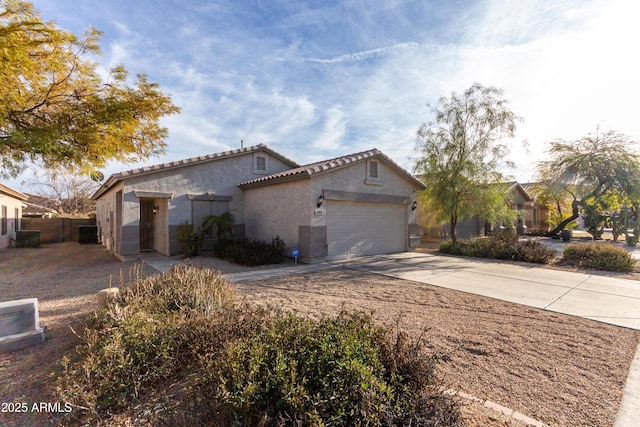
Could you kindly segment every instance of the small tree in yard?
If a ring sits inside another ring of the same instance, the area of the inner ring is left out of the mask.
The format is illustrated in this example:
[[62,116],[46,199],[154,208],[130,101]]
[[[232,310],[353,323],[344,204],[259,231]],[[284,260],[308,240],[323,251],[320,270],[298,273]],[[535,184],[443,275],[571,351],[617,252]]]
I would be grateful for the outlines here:
[[514,213],[506,202],[506,186],[496,184],[507,181],[499,169],[509,151],[508,146],[500,141],[505,137],[513,137],[519,117],[510,110],[499,89],[485,86],[475,83],[461,95],[453,93],[450,98],[441,98],[437,107],[432,107],[433,121],[423,124],[417,132],[416,143],[417,158],[414,170],[421,175],[426,187],[421,195],[423,204],[441,220],[449,220],[452,240],[456,244],[456,229],[459,219],[466,215],[479,215],[492,223],[500,219],[514,220]]
[[201,228],[204,233],[211,231],[215,232],[218,243],[227,236],[233,236],[234,232],[235,220],[234,216],[230,212],[226,212],[219,215],[210,215],[204,218]]
[[180,224],[177,229],[178,233],[178,240],[184,253],[187,257],[197,255],[199,250],[203,243],[205,232],[214,231],[216,235],[219,244],[225,236],[233,236],[234,231],[235,219],[233,215],[229,211],[218,215],[210,215],[204,218],[201,224],[197,227],[185,221]]
[[561,187],[572,196],[572,215],[565,219],[550,232],[550,236],[556,236],[570,223],[578,218],[581,205],[588,212],[601,216],[599,205],[610,196],[638,200],[640,177],[640,157],[635,151],[636,142],[631,140],[626,136],[613,131],[601,133],[598,129],[595,134],[591,134],[574,141],[557,140],[552,142],[549,152],[552,159],[538,164],[538,171],[543,185],[555,188]]

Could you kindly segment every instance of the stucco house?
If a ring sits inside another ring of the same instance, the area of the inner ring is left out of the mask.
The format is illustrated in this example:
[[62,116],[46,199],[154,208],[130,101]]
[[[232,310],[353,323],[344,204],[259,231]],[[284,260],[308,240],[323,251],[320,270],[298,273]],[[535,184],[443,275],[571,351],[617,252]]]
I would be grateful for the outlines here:
[[20,230],[20,220],[22,216],[23,203],[28,197],[28,196],[4,184],[0,183],[0,248],[5,248],[10,246],[12,240],[16,239],[16,231]]
[[[535,201],[527,191],[524,186],[516,182],[511,182],[506,184],[507,201],[512,209],[518,211],[518,218],[512,227],[520,234],[523,234],[534,229],[540,229],[540,223],[542,216],[540,211],[540,207],[535,204]],[[488,224],[485,219],[476,215],[463,217],[459,220],[456,229],[457,237],[464,239],[485,235],[502,224]],[[418,216],[418,220],[421,225],[423,235],[430,237],[450,238],[450,229],[449,223],[444,223],[433,221],[428,212],[426,212],[420,207]]]
[[409,249],[409,224],[415,223],[412,207],[416,191],[424,187],[419,181],[385,155],[376,149],[302,166],[264,145],[260,145],[114,174],[95,193],[99,239],[120,259],[132,258],[145,251],[155,251],[165,255],[180,253],[176,228],[183,220],[198,226],[206,215],[230,211],[236,219],[235,236],[267,241],[278,235],[289,248],[298,247],[301,261],[312,263],[334,258],[404,251]]
[[550,229],[549,225],[550,215],[549,207],[547,205],[540,197],[540,184],[535,182],[525,183],[520,184],[522,188],[532,199],[531,209],[527,212],[526,225],[529,231],[535,231],[548,232]]

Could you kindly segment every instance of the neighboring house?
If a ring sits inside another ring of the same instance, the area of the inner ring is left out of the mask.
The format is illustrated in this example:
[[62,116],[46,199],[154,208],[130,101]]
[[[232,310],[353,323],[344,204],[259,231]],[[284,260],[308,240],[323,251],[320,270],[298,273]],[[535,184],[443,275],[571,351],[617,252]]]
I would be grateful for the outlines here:
[[58,213],[53,206],[53,204],[50,199],[41,196],[25,193],[28,197],[23,206],[22,217],[29,218],[52,218],[58,216]]
[[12,240],[16,239],[16,231],[20,230],[20,222],[22,215],[23,203],[28,197],[28,196],[1,183],[0,184],[0,248],[5,248],[10,246]]
[[520,184],[522,188],[532,199],[531,214],[527,216],[526,223],[528,231],[538,231],[547,232],[550,230],[549,223],[549,209],[545,204],[540,202],[540,190],[538,187],[538,183],[532,182],[534,183],[526,183]]
[[167,255],[179,253],[181,249],[177,238],[176,227],[184,221],[198,226],[205,216],[230,211],[236,219],[235,236],[267,240],[279,236],[289,248],[298,247],[302,262],[317,262],[330,258],[403,251],[409,248],[408,226],[411,204],[422,184],[377,149],[303,166],[264,145],[260,145],[113,174],[95,194],[100,240],[120,259],[132,258],[144,251],[155,251]]
[[[507,184],[508,199],[512,209],[518,211],[519,217],[513,225],[519,235],[529,231],[540,228],[532,228],[542,217],[536,207],[534,199],[528,193],[523,186],[516,182],[512,182]],[[477,215],[472,216],[466,216],[459,220],[456,229],[457,237],[464,239],[479,236],[483,236],[503,224],[489,224],[482,218]],[[421,208],[420,213],[421,221],[425,235],[432,237],[450,238],[450,230],[448,224],[434,224],[429,219],[428,213],[424,213]]]

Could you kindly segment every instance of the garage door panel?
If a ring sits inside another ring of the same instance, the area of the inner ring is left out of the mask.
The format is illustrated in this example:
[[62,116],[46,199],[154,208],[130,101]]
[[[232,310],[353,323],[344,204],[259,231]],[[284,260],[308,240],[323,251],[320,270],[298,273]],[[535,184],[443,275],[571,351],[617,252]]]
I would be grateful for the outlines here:
[[396,205],[334,201],[329,201],[327,205],[327,230],[328,256],[332,258],[371,255],[383,253],[401,252],[405,250],[405,238],[406,230],[404,205]]

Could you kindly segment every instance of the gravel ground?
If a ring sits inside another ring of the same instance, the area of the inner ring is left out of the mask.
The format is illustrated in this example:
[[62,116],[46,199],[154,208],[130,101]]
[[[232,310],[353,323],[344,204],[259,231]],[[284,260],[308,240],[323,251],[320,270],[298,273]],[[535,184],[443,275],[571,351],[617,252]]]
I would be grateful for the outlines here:
[[612,426],[619,405],[629,367],[640,338],[640,332],[583,319],[409,281],[394,279],[347,269],[289,276],[258,282],[243,282],[236,285],[238,293],[255,302],[287,307],[301,313],[318,316],[324,313],[336,313],[343,307],[374,312],[374,318],[387,327],[400,327],[425,338],[434,353],[442,356],[441,370],[446,383],[452,389],[495,402],[549,425],[576,426]]
[[[327,272],[292,276],[235,285],[239,296],[258,302],[282,305],[312,316],[339,311],[345,305],[350,308],[374,311],[375,319],[390,327],[402,326],[417,335],[423,332],[433,352],[442,356],[441,372],[448,386],[484,400],[489,400],[551,425],[583,426],[611,426],[616,413],[629,366],[640,337],[640,332],[421,284],[344,269]],[[65,354],[71,353],[79,341],[72,331],[81,331],[83,317],[95,310],[95,292],[112,284],[117,287],[132,274],[135,263],[120,263],[101,246],[61,243],[26,249],[0,250],[0,300],[39,297],[41,322],[47,326],[49,339],[45,343],[9,354],[0,354],[0,402],[34,403],[58,401],[51,388],[52,379],[59,371],[59,360]],[[523,426],[528,424],[512,419],[473,400],[461,399],[468,426]],[[0,426],[31,426],[55,423],[55,414],[29,412],[25,414],[0,413]],[[228,272],[246,271],[251,269],[204,256],[194,258],[191,262]],[[151,273],[152,269],[142,266],[139,274]]]

